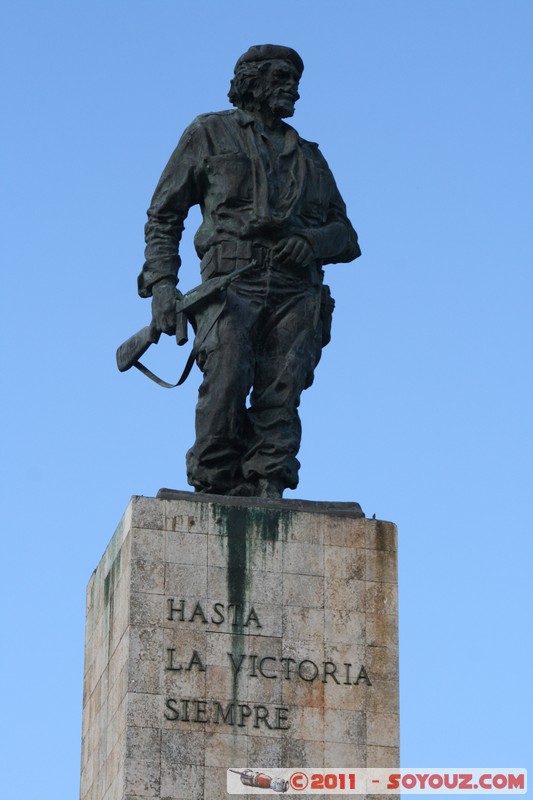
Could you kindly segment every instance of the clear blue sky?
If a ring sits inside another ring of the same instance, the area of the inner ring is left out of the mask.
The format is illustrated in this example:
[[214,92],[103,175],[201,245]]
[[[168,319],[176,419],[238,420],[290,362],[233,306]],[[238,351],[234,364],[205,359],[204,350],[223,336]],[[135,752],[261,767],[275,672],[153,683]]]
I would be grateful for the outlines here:
[[[199,113],[228,108],[226,95],[235,60],[250,44],[270,41],[295,46],[306,63],[294,125],[305,138],[318,141],[335,174],[361,241],[364,256],[353,264],[327,268],[327,277],[337,301],[332,342],[302,403],[303,439],[300,498],[360,501],[367,514],[398,523],[400,540],[402,756],[403,766],[528,766],[532,741],[531,330],[532,164],[533,119],[531,97],[533,6],[525,0],[361,0],[180,3],[168,0],[7,2],[2,11],[2,253],[5,270],[2,297],[4,408],[2,635],[7,642],[1,661],[3,796],[60,800],[78,796],[85,586],[132,494],[154,495],[161,486],[185,488],[184,452],[191,445],[197,374],[181,389],[166,393],[137,374],[119,375],[114,364],[115,346],[149,319],[149,303],[136,297],[136,276],[142,263],[144,214],[160,173],[185,126]],[[149,359],[168,379],[177,377],[186,354],[167,339]],[[191,237],[199,217],[192,213],[183,247],[182,287],[191,288],[199,279]]]

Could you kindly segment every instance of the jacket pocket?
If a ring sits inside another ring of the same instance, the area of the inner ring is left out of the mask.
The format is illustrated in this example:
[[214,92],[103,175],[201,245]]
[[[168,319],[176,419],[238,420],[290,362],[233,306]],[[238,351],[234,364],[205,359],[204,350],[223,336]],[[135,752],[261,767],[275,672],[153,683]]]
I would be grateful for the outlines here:
[[205,168],[208,184],[208,192],[212,192],[218,203],[236,204],[245,200],[251,200],[253,195],[252,167],[250,158],[242,153],[232,153],[207,157],[205,161]]

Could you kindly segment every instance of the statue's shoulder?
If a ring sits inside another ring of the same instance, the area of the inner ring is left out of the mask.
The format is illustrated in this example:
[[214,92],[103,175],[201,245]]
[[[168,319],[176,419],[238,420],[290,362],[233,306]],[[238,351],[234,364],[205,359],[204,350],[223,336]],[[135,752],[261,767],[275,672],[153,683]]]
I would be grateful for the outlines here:
[[197,116],[193,121],[189,127],[191,129],[207,128],[216,127],[221,124],[231,122],[236,113],[236,109],[231,109],[215,112],[208,112]]
[[326,161],[319,148],[318,143],[311,141],[305,140],[300,137],[300,145],[303,151],[306,158],[317,163],[322,166],[326,165]]
[[306,160],[313,163],[317,167],[323,170],[329,170],[329,166],[319,147],[318,143],[310,141],[302,140],[302,147]]
[[304,154],[307,158],[323,163],[325,159],[320,151],[318,143],[310,140],[307,140],[300,135],[296,129],[286,123],[285,124],[286,128],[291,131],[297,136],[299,145],[301,147]]
[[225,131],[236,110],[225,110],[218,112],[209,112],[199,115],[187,126],[182,135],[178,146],[180,150],[183,148],[191,147],[195,148],[202,147],[207,138],[216,141]]

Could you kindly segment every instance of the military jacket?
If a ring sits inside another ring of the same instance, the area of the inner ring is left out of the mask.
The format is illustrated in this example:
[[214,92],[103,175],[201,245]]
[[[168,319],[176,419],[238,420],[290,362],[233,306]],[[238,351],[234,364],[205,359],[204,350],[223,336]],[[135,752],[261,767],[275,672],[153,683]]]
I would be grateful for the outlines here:
[[253,114],[240,109],[200,115],[184,132],[161,177],[153,196],[145,229],[146,246],[144,266],[138,280],[139,294],[150,297],[153,284],[165,276],[176,280],[180,262],[178,248],[188,210],[195,204],[200,204],[203,221],[195,236],[195,248],[202,262],[202,275],[205,279],[216,273],[228,271],[249,258],[256,247],[271,249],[282,239],[293,234],[303,236],[312,246],[318,268],[327,263],[348,262],[361,255],[356,234],[346,214],[346,209],[328,165],[316,144],[302,139],[292,127],[284,123],[283,150],[277,150],[271,134]]

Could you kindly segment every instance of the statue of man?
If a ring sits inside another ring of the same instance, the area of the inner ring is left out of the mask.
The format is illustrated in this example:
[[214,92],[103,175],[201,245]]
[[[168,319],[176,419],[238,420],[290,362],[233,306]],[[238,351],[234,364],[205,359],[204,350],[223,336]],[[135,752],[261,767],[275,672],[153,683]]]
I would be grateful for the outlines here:
[[196,441],[187,454],[188,481],[198,492],[280,498],[285,488],[297,487],[301,430],[298,408],[302,391],[311,385],[322,347],[328,342],[333,304],[328,287],[323,286],[323,264],[348,262],[360,256],[356,233],[346,215],[346,209],[327,164],[316,144],[302,139],[283,119],[293,115],[304,63],[292,48],[268,44],[253,46],[238,59],[228,97],[237,109],[201,115],[187,128],[162,175],[147,213],[145,263],[137,281],[141,297],[152,297],[152,314],[158,329],[171,334],[175,328],[175,303],[180,241],[189,207],[199,203],[203,220],[195,236],[195,247],[201,262],[202,281],[230,273],[254,260],[256,266],[236,278],[223,299],[196,314],[195,357],[203,375],[196,412]]

